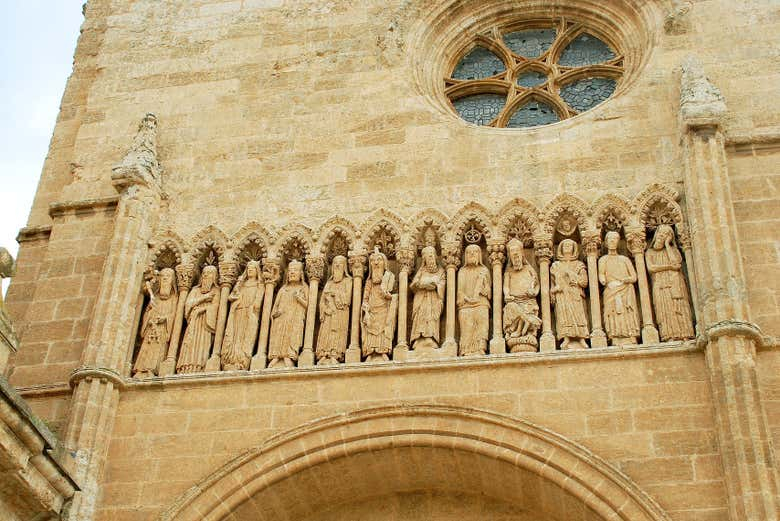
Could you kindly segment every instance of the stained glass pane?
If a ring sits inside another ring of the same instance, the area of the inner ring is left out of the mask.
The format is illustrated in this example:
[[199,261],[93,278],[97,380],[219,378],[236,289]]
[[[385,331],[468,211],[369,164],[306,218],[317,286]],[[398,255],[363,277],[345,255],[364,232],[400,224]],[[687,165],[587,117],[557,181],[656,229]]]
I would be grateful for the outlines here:
[[497,94],[480,94],[464,97],[452,102],[461,117],[468,122],[478,125],[488,125],[492,120],[496,118],[506,103],[506,96]]
[[535,71],[527,71],[522,73],[518,76],[517,83],[520,86],[528,88],[532,88],[541,85],[547,81],[547,77],[545,74]]
[[527,58],[536,58],[540,56],[551,47],[556,37],[556,29],[532,29],[508,33],[503,37],[506,44],[514,53]]
[[577,67],[601,63],[608,61],[616,57],[614,52],[603,42],[594,36],[584,33],[573,40],[563,52],[558,63],[563,66],[570,67]]
[[607,78],[588,78],[582,80],[576,81],[561,88],[560,95],[569,106],[580,112],[588,110],[598,105],[610,97],[615,91],[617,84],[615,80]]
[[471,80],[487,78],[503,72],[505,69],[504,63],[492,52],[482,47],[476,47],[463,58],[454,71],[452,75],[453,78],[463,80]]
[[551,106],[543,102],[535,101],[531,101],[518,109],[511,117],[506,128],[524,128],[545,125],[558,122],[559,118],[557,114]]

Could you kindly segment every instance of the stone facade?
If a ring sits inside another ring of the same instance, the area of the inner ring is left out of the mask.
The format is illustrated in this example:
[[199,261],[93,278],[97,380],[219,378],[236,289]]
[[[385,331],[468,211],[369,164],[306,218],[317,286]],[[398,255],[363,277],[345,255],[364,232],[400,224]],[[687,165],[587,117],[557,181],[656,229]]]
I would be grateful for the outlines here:
[[[778,355],[780,272],[777,225],[780,109],[776,108],[778,16],[772,1],[408,0],[201,0],[185,2],[90,0],[55,133],[27,228],[21,230],[18,269],[6,299],[21,343],[9,373],[12,384],[57,431],[75,458],[73,475],[80,487],[67,516],[73,520],[188,519],[490,519],[735,521],[778,520],[776,444],[780,442]],[[511,57],[511,74],[464,84],[449,76],[475,41],[503,57],[497,27],[521,29],[554,23],[560,35],[545,61]],[[492,127],[471,126],[459,118],[451,102],[476,92],[507,93],[507,82],[527,69],[554,78],[537,90],[511,86],[507,107],[555,107],[561,123],[528,129],[504,129],[512,114],[505,110]],[[557,92],[569,80],[595,74],[615,81],[614,95],[591,110],[570,110]],[[587,29],[613,50],[606,64],[570,71],[555,56]]]

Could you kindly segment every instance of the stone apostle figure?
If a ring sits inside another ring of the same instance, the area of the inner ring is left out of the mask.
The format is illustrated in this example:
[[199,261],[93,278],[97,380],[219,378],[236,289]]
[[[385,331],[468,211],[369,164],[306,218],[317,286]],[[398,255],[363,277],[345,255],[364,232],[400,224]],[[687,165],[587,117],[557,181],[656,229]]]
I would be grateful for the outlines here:
[[490,319],[489,313],[492,290],[490,270],[483,264],[481,248],[474,243],[465,248],[464,265],[459,270],[457,280],[457,302],[460,330],[459,355],[464,356],[483,355],[487,353]]
[[587,349],[586,339],[589,335],[588,321],[586,312],[584,288],[588,287],[588,278],[586,266],[582,261],[578,260],[579,250],[577,243],[570,239],[565,239],[559,244],[557,252],[557,260],[552,265],[550,270],[552,286],[551,291],[551,300],[555,307],[556,321],[556,331],[558,339],[562,341],[560,346],[562,350],[573,349]]
[[387,257],[377,249],[369,256],[369,276],[366,282],[363,295],[361,324],[362,328],[362,354],[367,362],[387,361],[392,351],[397,311],[397,295],[392,293],[395,285],[395,277],[388,267]]
[[339,255],[333,259],[331,267],[331,274],[323,290],[320,300],[320,325],[317,342],[316,353],[318,365],[333,365],[343,362],[347,346],[349,329],[350,307],[352,297],[353,279],[348,273],[346,257]]
[[504,331],[507,345],[512,353],[521,352],[535,352],[538,345],[537,333],[542,324],[538,316],[539,308],[536,298],[540,291],[539,281],[535,270],[525,258],[523,243],[516,239],[512,239],[507,246],[509,261],[504,277],[503,286],[505,304],[503,312]]
[[414,295],[412,313],[412,328],[410,338],[413,349],[434,349],[439,347],[440,323],[445,294],[446,278],[445,270],[437,262],[435,247],[428,246],[422,249],[422,265],[416,273],[411,283],[410,288]]
[[249,368],[258,332],[260,312],[265,291],[264,282],[262,278],[260,264],[256,261],[249,261],[243,273],[238,280],[229,297],[230,311],[227,321],[221,353],[221,362],[224,370],[245,370]]
[[652,291],[655,314],[659,329],[660,336],[662,341],[668,341],[689,339],[694,337],[688,290],[686,282],[682,272],[682,256],[675,242],[675,235],[673,229],[668,225],[660,225],[655,234],[653,241],[647,250],[645,258],[652,282]]
[[187,328],[183,339],[177,366],[177,373],[194,373],[203,371],[209,357],[215,331],[220,300],[220,292],[216,283],[218,272],[217,267],[209,265],[204,267],[202,271],[199,285],[190,291],[185,304],[185,317],[187,321]]
[[637,343],[640,332],[638,309],[634,285],[638,279],[634,266],[629,258],[619,254],[617,250],[620,238],[618,232],[610,231],[605,235],[605,243],[609,252],[600,258],[598,264],[599,282],[604,286],[603,295],[603,313],[605,330],[613,345],[624,345]]
[[175,285],[175,273],[173,269],[163,268],[157,277],[159,286],[157,295],[150,281],[146,286],[149,301],[141,322],[140,333],[142,341],[140,349],[133,368],[133,377],[138,378],[147,378],[158,375],[159,365],[165,357],[171,335],[176,314],[178,300]]
[[3,313],[4,307],[2,287],[3,279],[13,277],[15,272],[16,266],[14,259],[6,248],[0,247],[0,313]]
[[272,321],[270,333],[270,343],[268,352],[269,368],[282,364],[287,367],[295,367],[303,342],[308,301],[308,287],[304,281],[303,264],[293,259],[288,265],[286,281],[277,294],[272,311]]

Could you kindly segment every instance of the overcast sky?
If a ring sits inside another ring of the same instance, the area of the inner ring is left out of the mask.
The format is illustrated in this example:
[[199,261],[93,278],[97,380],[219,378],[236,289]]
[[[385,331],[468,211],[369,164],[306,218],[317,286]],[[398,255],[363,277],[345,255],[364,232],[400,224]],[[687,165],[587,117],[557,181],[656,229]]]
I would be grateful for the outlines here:
[[52,133],[66,81],[72,70],[72,60],[82,20],[82,6],[85,0],[0,0],[0,121],[0,141],[3,145],[0,157],[0,246],[7,247],[15,256],[18,248],[15,238],[20,228],[25,226]]

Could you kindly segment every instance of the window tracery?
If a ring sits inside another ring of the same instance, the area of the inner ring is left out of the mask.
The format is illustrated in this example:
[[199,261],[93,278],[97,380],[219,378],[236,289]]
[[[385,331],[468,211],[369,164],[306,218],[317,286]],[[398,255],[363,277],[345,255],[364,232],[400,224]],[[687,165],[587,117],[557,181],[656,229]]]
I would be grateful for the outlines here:
[[466,121],[476,125],[503,128],[528,128],[551,124],[571,117],[596,107],[614,94],[624,74],[623,57],[613,44],[581,24],[564,19],[543,21],[521,22],[494,28],[490,31],[475,36],[445,79],[445,93],[457,113]]

